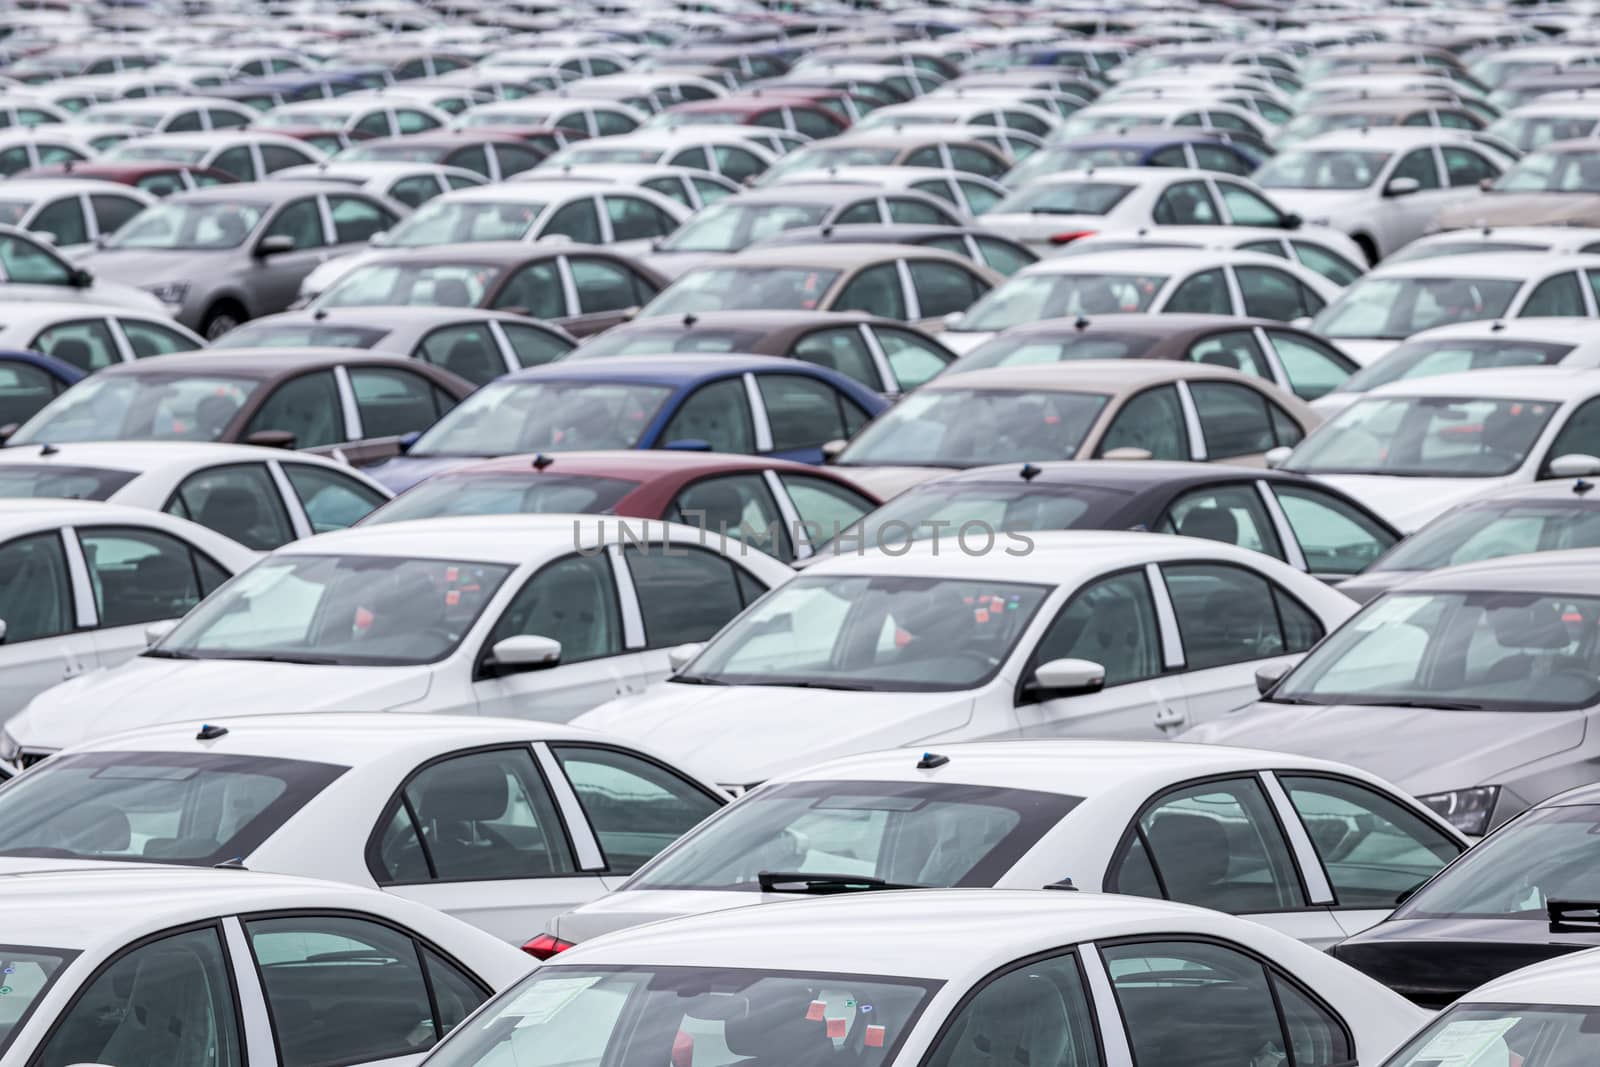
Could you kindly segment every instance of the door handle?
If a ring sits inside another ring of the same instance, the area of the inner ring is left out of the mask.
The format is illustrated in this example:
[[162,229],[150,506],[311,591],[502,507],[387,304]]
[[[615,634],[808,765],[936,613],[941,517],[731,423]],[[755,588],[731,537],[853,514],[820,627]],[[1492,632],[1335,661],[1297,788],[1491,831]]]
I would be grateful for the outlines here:
[[1172,708],[1164,704],[1158,707],[1154,719],[1154,723],[1157,728],[1166,733],[1186,723],[1187,719],[1186,711]]

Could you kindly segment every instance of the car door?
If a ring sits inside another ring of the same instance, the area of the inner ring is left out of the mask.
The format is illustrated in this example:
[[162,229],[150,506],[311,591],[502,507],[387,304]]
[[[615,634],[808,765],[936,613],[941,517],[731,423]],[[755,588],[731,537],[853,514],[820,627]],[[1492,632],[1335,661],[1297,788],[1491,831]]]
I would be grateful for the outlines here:
[[145,629],[151,623],[179,619],[203,598],[232,576],[228,569],[190,544],[166,532],[148,527],[98,525],[75,528],[74,533],[85,565],[94,613],[92,637],[96,664],[102,669],[116,666],[147,648]]
[[[243,277],[251,317],[283,310],[297,297],[302,280],[329,256],[329,240],[325,228],[321,202],[318,196],[305,196],[288,201],[281,205],[256,242],[257,253]],[[274,238],[290,240],[290,249],[271,255],[260,255],[260,249],[265,242]]]
[[[1432,147],[1419,147],[1401,156],[1385,181],[1384,191],[1373,210],[1380,243],[1379,254],[1387,254],[1421,235],[1430,221],[1441,209],[1463,199],[1462,191],[1451,191],[1442,180],[1435,151]],[[1404,178],[1414,179],[1419,187],[1415,192],[1402,195],[1390,195],[1388,191],[1395,181]]]
[[574,826],[562,815],[565,780],[550,757],[529,744],[510,744],[450,754],[430,761],[410,773],[374,827],[367,851],[368,868],[380,889],[448,913],[509,942],[521,944],[543,931],[546,919],[605,893],[598,870],[604,864],[584,824]]
[[717,380],[697,387],[680,402],[656,438],[655,447],[674,447],[723,453],[750,454],[759,451],[749,392],[742,375]]
[[197,471],[180,482],[163,507],[164,512],[198,523],[250,548],[267,552],[299,537],[271,471],[263,461],[211,467]]
[[92,602],[79,568],[69,562],[69,552],[77,549],[71,534],[53,530],[19,536],[0,545],[0,619],[6,626],[0,638],[0,720],[19,712],[34,695],[96,666],[95,642],[85,628],[93,625]]
[[760,373],[754,375],[761,404],[757,417],[764,420],[770,433],[770,443],[762,450],[781,458],[816,464],[823,462],[823,446],[833,441],[846,440],[869,421],[870,416],[852,400],[823,380],[807,376],[779,373]]
[[579,337],[589,336],[628,320],[655,295],[654,287],[624,263],[595,256],[570,255],[563,257],[563,267],[575,292],[578,308],[578,318],[564,324],[571,333]]

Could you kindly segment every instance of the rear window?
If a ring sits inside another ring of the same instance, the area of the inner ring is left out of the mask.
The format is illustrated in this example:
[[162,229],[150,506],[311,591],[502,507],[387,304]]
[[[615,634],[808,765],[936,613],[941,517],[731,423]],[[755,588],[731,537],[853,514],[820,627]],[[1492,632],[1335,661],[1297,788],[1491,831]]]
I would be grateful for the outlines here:
[[554,513],[573,514],[605,514],[640,483],[631,480],[583,475],[569,475],[488,473],[471,475],[448,475],[427,479],[368,517],[363,526],[442,516]]
[[1132,191],[1133,185],[1101,182],[1083,181],[1048,185],[1019,191],[993,207],[990,212],[995,214],[1010,213],[1105,215]]
[[0,789],[0,856],[33,856],[69,859],[140,861],[207,866],[245,857],[348,768],[316,762],[232,755],[117,751],[55,756]]
[[87,467],[8,464],[0,466],[0,498],[42,498],[104,501],[134,478],[136,472]]

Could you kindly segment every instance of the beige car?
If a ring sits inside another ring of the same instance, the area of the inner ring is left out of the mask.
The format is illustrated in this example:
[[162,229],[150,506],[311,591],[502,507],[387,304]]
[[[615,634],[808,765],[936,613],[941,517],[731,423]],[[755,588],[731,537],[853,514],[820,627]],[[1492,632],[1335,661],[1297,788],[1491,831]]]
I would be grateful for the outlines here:
[[855,311],[935,328],[949,315],[963,311],[1005,279],[1003,275],[966,258],[932,248],[881,244],[830,244],[813,246],[787,246],[750,250],[686,272],[640,311],[639,317],[698,315],[710,311],[757,310]]
[[1516,165],[1470,200],[1438,212],[1432,225],[1434,231],[1507,226],[1600,226],[1600,141],[1589,139],[1549,143],[1523,157]]
[[1267,451],[1298,442],[1323,420],[1308,405],[1268,382],[1221,366],[1152,360],[1089,360],[982,370],[935,378],[877,418],[847,445],[830,450],[840,471],[885,499],[943,471],[999,463],[1018,463],[1025,479],[1029,463],[1068,459],[1218,461],[1262,467]]

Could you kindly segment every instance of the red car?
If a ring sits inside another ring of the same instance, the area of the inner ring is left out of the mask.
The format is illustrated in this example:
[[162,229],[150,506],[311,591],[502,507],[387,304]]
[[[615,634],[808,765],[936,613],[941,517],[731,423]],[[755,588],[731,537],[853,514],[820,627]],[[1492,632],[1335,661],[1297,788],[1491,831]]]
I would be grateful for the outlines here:
[[287,136],[311,145],[329,156],[333,155],[356,144],[374,139],[375,135],[363,131],[330,129],[325,127],[305,126],[273,126],[270,132],[283,136]]
[[512,456],[463,465],[429,477],[362,520],[367,525],[441,516],[519,513],[576,513],[674,521],[701,526],[714,541],[725,533],[789,563],[803,559],[881,501],[833,470],[773,458],[663,450],[582,452]]
[[236,182],[234,176],[211,168],[193,167],[162,161],[153,161],[146,163],[70,163],[28,170],[15,177],[53,177],[68,176],[76,178],[95,179],[133,186],[158,197],[205,187]]

